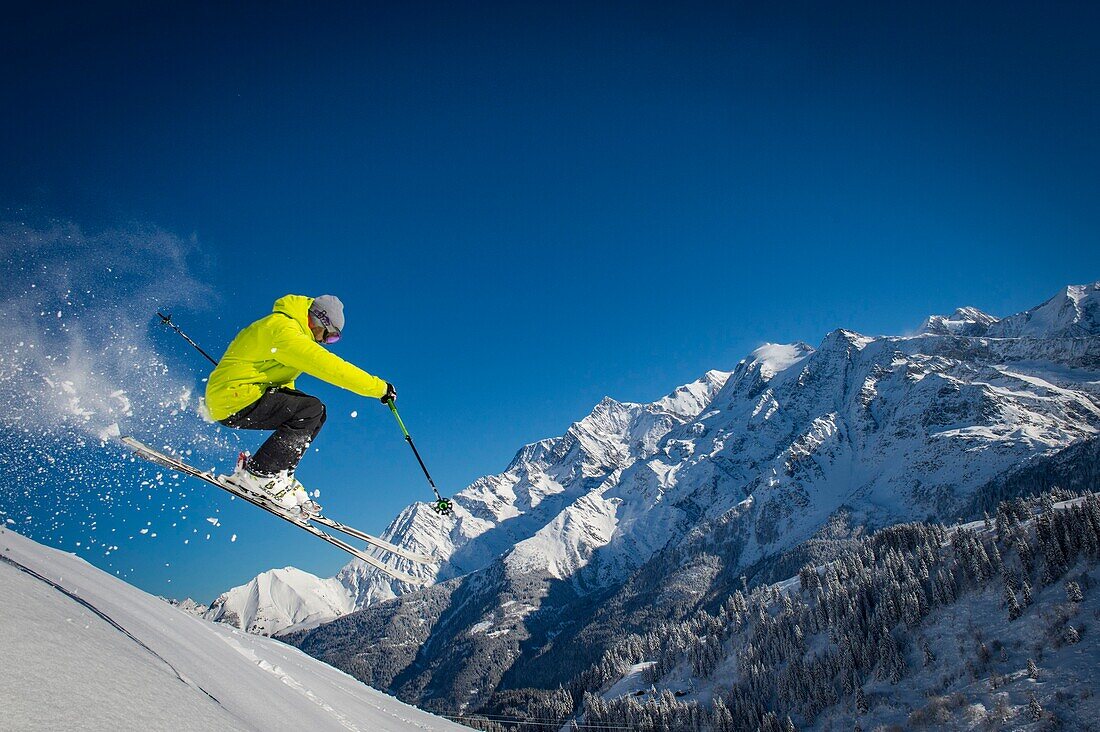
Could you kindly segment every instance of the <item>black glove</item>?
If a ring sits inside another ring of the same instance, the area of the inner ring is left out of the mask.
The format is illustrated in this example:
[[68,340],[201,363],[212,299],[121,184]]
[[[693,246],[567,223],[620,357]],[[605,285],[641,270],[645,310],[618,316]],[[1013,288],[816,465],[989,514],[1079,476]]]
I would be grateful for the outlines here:
[[392,383],[387,383],[385,394],[381,398],[381,403],[388,405],[390,402],[395,401],[397,394],[395,388]]

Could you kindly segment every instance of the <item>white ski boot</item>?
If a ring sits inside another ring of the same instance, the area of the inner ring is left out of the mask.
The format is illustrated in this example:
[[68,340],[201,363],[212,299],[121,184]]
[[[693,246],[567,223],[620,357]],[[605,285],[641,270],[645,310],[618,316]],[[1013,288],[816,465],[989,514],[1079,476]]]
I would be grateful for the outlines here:
[[310,495],[292,472],[287,477],[291,486],[292,494],[297,502],[297,506],[299,510],[304,516],[309,517],[320,515],[322,508],[319,503],[313,500]]
[[296,491],[292,483],[283,472],[274,476],[264,476],[253,473],[246,467],[247,457],[243,452],[238,459],[236,470],[231,475],[225,476],[225,481],[274,505],[279,508],[292,514],[299,514],[299,500],[296,496]]

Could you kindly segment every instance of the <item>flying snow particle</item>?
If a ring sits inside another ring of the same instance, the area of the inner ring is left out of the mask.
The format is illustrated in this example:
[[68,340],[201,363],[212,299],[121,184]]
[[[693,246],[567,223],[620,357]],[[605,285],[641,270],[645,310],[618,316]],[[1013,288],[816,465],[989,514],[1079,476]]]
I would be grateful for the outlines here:
[[234,533],[231,537],[230,541],[234,543],[237,539],[237,535],[235,534]]
[[357,418],[357,411],[352,411],[350,414],[351,418]]

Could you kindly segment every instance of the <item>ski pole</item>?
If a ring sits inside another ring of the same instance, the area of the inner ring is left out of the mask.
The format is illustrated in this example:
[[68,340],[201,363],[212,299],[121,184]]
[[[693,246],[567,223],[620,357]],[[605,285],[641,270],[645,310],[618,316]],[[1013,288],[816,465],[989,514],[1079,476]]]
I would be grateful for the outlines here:
[[162,323],[170,327],[188,343],[197,350],[213,364],[217,366],[217,361],[208,354],[180,329],[179,326],[171,321],[171,315],[165,315],[158,311],[157,314],[161,319]]
[[405,441],[409,444],[436,497],[436,501],[432,506],[433,510],[444,516],[449,515],[453,509],[452,501],[441,496],[420,455],[411,437],[400,416],[393,399],[385,402],[393,414],[404,436]]

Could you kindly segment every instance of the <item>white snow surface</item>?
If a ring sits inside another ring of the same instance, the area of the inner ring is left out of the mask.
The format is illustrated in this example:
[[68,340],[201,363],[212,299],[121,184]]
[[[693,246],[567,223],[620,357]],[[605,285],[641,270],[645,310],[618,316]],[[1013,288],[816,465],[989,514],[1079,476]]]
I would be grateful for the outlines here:
[[754,350],[747,360],[748,368],[757,368],[763,378],[768,379],[798,363],[814,351],[811,347],[803,343],[791,344],[774,344],[768,343]]
[[643,696],[648,690],[657,688],[644,680],[644,672],[654,665],[654,661],[644,661],[633,665],[624,675],[610,686],[601,696],[606,700],[611,700],[626,696]]
[[0,527],[0,625],[5,635],[0,647],[0,697],[3,701],[0,728],[16,730],[105,729],[191,730],[307,730],[420,731],[467,729],[394,699],[287,645],[221,624],[210,623],[143,592],[71,555],[41,545]]

